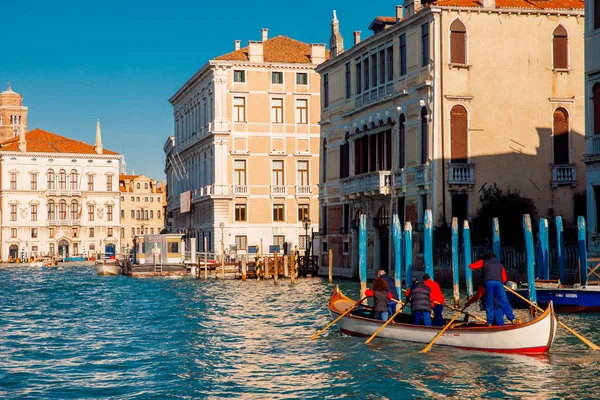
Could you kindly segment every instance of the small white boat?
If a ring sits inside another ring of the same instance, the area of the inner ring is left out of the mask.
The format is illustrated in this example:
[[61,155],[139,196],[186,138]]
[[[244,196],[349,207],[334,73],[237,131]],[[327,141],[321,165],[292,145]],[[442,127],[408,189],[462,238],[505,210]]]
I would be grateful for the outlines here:
[[120,275],[122,272],[122,270],[118,260],[115,258],[113,259],[109,259],[97,260],[95,264],[97,275],[107,276],[112,275]]
[[[551,301],[545,312],[530,321],[521,324],[498,327],[475,323],[457,323],[453,325],[437,340],[436,344],[470,350],[510,353],[545,353],[551,348],[558,324]],[[393,324],[389,324],[378,334],[378,338],[384,338],[428,344],[442,328],[431,326],[419,326],[412,324],[412,316],[408,314],[399,314]],[[371,336],[384,322],[371,318],[371,307],[359,307],[338,321],[337,326],[343,333],[356,336]],[[356,302],[341,293],[338,288],[334,293],[329,303],[330,311],[333,319],[337,318]]]

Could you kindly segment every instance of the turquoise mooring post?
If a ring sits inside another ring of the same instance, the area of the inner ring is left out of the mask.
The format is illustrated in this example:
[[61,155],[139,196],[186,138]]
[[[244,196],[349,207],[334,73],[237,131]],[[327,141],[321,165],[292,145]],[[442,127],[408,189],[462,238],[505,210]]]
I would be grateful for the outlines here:
[[540,279],[547,280],[549,279],[549,241],[548,224],[548,220],[542,217],[540,220],[541,241],[540,239],[541,257],[541,273],[539,276]]
[[578,256],[579,263],[580,281],[581,285],[587,285],[587,256],[586,233],[586,225],[585,220],[583,216],[578,216]]
[[565,253],[564,244],[564,238],[562,216],[556,216],[555,218],[557,239],[557,259],[558,263],[559,275],[560,282],[564,285],[566,282]]
[[527,271],[528,280],[529,300],[534,303],[537,303],[537,299],[535,285],[535,275],[534,264],[535,258],[533,241],[532,226],[530,216],[528,213],[523,216],[523,224],[524,234],[526,249]]
[[433,239],[432,224],[432,213],[430,209],[426,209],[424,217],[424,255],[425,273],[429,274],[432,280],[434,280],[433,253],[432,243]]
[[361,214],[359,221],[359,275],[361,286],[361,298],[365,297],[364,291],[366,290],[367,274],[366,272],[367,268],[367,220],[365,214]]
[[463,229],[464,255],[465,271],[466,289],[467,287],[467,295],[469,298],[473,296],[473,288],[472,271],[469,267],[472,261],[471,253],[470,230],[469,223],[465,219]]
[[459,295],[460,297],[459,288],[459,260],[458,237],[458,221],[456,217],[452,217],[452,261],[453,283],[454,306],[459,307]]
[[404,255],[406,283],[406,287],[410,287],[412,283],[412,270],[413,266],[412,247],[412,226],[410,222],[406,222],[404,232]]
[[395,284],[400,300],[402,297],[401,287],[402,273],[402,232],[399,218],[397,214],[394,213],[392,223],[392,233],[394,248],[394,258]]
[[492,222],[493,236],[493,251],[498,261],[501,261],[501,250],[500,231],[499,222],[498,218],[493,218]]

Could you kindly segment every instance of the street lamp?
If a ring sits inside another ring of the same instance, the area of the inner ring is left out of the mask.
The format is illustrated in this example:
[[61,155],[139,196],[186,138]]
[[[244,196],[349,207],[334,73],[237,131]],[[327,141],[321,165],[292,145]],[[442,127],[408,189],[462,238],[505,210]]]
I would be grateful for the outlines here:
[[302,221],[305,229],[305,255],[308,256],[309,247],[308,246],[308,230],[310,226],[311,222],[312,221],[308,218],[306,218]]

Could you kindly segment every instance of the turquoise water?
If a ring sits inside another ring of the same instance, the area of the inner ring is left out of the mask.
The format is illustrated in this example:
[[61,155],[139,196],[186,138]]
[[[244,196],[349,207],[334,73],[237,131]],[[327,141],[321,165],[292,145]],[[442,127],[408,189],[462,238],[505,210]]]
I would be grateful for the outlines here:
[[[365,345],[363,339],[343,336],[334,328],[314,342],[307,339],[330,320],[325,306],[333,288],[320,278],[303,279],[294,287],[282,279],[277,287],[270,281],[197,281],[190,279],[99,277],[90,267],[76,267],[48,272],[33,269],[0,267],[0,398],[125,398],[257,398],[333,398],[368,399],[447,396],[462,398],[521,396],[531,398],[596,397],[600,368],[600,352],[594,353],[561,329],[550,355],[536,357],[481,353],[436,347],[428,354],[417,353],[423,345],[381,340]],[[567,315],[562,320],[600,345],[600,315]],[[356,297],[359,283],[345,281],[339,283],[346,294]]]

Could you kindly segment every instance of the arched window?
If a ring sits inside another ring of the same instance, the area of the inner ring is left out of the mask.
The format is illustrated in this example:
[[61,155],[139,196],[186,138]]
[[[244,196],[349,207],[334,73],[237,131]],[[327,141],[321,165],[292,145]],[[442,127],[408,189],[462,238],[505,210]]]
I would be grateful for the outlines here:
[[460,105],[454,105],[450,111],[451,127],[451,163],[466,163],[468,158],[468,118],[466,109]]
[[70,218],[71,220],[75,220],[79,219],[79,206],[77,201],[75,200],[74,199],[71,203],[70,212]]
[[59,205],[59,219],[61,220],[65,220],[67,217],[67,204],[65,200],[60,200]]
[[554,111],[553,120],[553,155],[554,157],[553,164],[569,164],[569,121],[568,112],[563,108],[559,108]]
[[553,35],[553,69],[568,69],[568,35],[566,29],[562,25],[558,25],[558,27],[554,30]]
[[389,213],[387,207],[384,205],[385,206],[381,206],[378,212],[377,219],[377,226],[380,227],[384,227],[389,226]]
[[460,64],[467,64],[466,51],[466,27],[459,19],[455,19],[450,26],[450,55],[451,63]]
[[72,190],[77,190],[78,188],[78,175],[77,170],[73,169],[70,172],[70,183],[71,181],[70,188]]
[[62,168],[59,172],[59,189],[63,190],[66,189],[66,171],[63,169]]
[[428,127],[428,113],[426,107],[422,107],[421,112],[421,160],[420,164],[425,164],[428,160],[428,156],[429,152],[428,147],[428,140],[429,136]]
[[47,189],[49,189],[50,190],[55,189],[55,174],[53,169],[49,169],[47,172]]
[[344,144],[340,147],[340,178],[345,178],[349,177],[350,163],[350,144],[349,133],[346,131]]
[[322,160],[322,183],[326,183],[327,181],[327,139],[323,139],[322,150],[321,154]]
[[399,120],[399,125],[398,148],[398,168],[405,168],[405,152],[406,130],[406,119],[404,114],[401,114]]
[[53,200],[49,200],[48,203],[48,220],[54,220],[56,219],[55,212],[55,204]]
[[[593,107],[593,114],[592,118],[593,122],[593,131],[595,135],[600,135],[600,83],[596,83],[592,89],[593,101],[592,99]],[[600,0],[596,2],[600,8]]]

